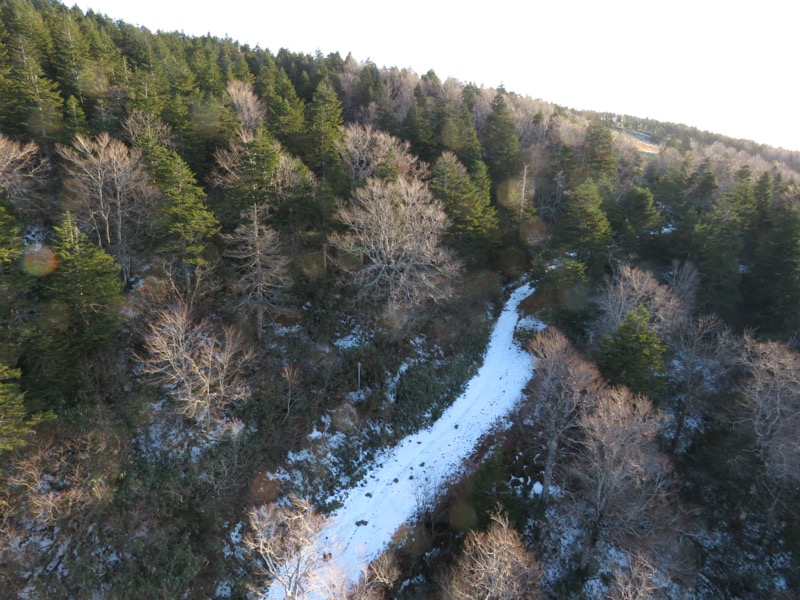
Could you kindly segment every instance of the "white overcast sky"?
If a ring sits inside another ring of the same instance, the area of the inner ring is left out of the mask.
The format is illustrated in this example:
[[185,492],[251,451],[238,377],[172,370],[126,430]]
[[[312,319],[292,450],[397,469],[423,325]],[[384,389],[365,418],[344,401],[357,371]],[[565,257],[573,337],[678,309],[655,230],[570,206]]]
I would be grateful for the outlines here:
[[442,80],[449,76],[491,87],[504,84],[507,90],[574,108],[613,112],[688,124],[703,129],[800,151],[800,79],[798,75],[800,4],[790,0],[727,0],[663,0],[656,2],[640,0],[490,0],[483,2],[440,0],[405,0],[391,3],[378,0],[196,0],[79,0],[76,5],[152,30],[181,31],[188,35],[216,34],[276,52],[283,47],[296,52],[351,53],[360,61],[370,58],[379,66],[409,67],[422,74],[433,68]]

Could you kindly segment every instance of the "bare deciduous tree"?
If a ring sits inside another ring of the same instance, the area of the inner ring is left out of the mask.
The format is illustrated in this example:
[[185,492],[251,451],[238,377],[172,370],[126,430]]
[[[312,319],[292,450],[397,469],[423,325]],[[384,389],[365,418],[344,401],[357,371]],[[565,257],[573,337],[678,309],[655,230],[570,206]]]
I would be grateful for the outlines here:
[[232,80],[227,84],[226,91],[231,101],[232,108],[240,125],[239,135],[244,142],[251,139],[256,129],[265,123],[267,112],[265,106],[255,93],[251,84],[238,80]]
[[800,387],[800,355],[779,342],[759,342],[746,335],[741,359],[742,365],[748,371],[742,386],[744,414],[740,422],[749,428],[755,439],[755,450],[764,467],[764,483],[772,498],[769,517],[773,519],[787,492],[792,493],[800,481]]
[[453,600],[473,600],[477,598],[488,600],[533,600],[541,596],[537,584],[540,577],[539,567],[534,557],[524,546],[520,535],[510,524],[507,516],[499,512],[491,515],[491,522],[487,530],[481,532],[471,531],[467,536],[464,547],[444,585],[444,597]]
[[285,152],[281,152],[279,157],[277,166],[273,177],[274,185],[275,200],[278,205],[290,201],[297,190],[302,188],[307,185],[311,188],[312,195],[316,187],[316,178],[311,172],[304,168],[301,161]]
[[125,136],[132,144],[138,145],[141,139],[148,139],[157,145],[174,150],[173,133],[171,127],[160,118],[152,113],[139,108],[132,110],[126,118],[123,124]]
[[427,167],[421,163],[411,152],[409,143],[398,139],[383,131],[375,129],[368,125],[350,124],[345,129],[345,134],[339,152],[350,177],[354,184],[358,184],[367,179],[374,176],[381,170],[395,175],[421,178],[427,174]]
[[285,421],[289,418],[293,405],[293,389],[300,381],[300,375],[299,368],[294,364],[288,364],[281,370],[281,376],[286,383],[287,389],[286,416],[285,414],[284,421]]
[[395,554],[391,551],[385,551],[365,568],[361,580],[349,590],[347,598],[351,600],[383,600],[388,597],[388,593],[400,576],[401,572],[396,560]]
[[360,265],[350,266],[342,262],[342,267],[354,274],[354,283],[362,297],[377,297],[385,300],[390,307],[416,307],[429,300],[438,301],[449,293],[450,284],[459,273],[460,266],[450,251],[441,246],[440,241],[448,226],[448,221],[440,203],[434,199],[425,184],[417,180],[400,179],[392,183],[370,178],[363,187],[356,190],[352,203],[340,206],[338,217],[349,229],[349,233],[332,237],[332,244],[342,252],[352,254],[362,260]]
[[16,142],[0,133],[0,189],[6,193],[18,210],[25,210],[34,195],[37,185],[47,169],[47,162],[40,158],[38,148],[34,142]]
[[124,270],[126,277],[130,272],[130,246],[139,226],[145,220],[147,209],[156,196],[156,192],[150,181],[140,160],[140,153],[105,133],[93,139],[79,134],[74,138],[73,146],[57,145],[57,152],[63,158],[66,175],[65,184],[69,193],[66,204],[83,224],[88,225],[102,246],[117,258]]
[[555,328],[548,328],[536,334],[529,344],[529,349],[535,357],[535,374],[529,390],[530,408],[525,414],[541,433],[545,449],[545,468],[542,495],[544,502],[548,500],[553,473],[562,447],[567,439],[574,439],[575,435],[570,435],[584,411],[584,407],[594,402],[602,384],[602,380],[596,368],[581,357],[562,333]]
[[609,596],[614,600],[647,600],[653,598],[656,592],[663,587],[656,579],[657,569],[646,557],[628,554],[626,567],[618,566],[613,569],[613,587]]
[[673,453],[677,450],[683,433],[687,417],[701,398],[708,393],[710,386],[724,378],[736,360],[736,343],[729,329],[714,314],[684,321],[673,335],[672,344],[674,351],[673,373],[680,383],[680,391],[678,397],[678,410],[676,418],[676,425],[671,447]]
[[581,568],[586,567],[600,537],[615,541],[647,537],[650,544],[659,530],[668,526],[673,516],[669,502],[672,487],[671,464],[658,449],[657,436],[661,428],[661,420],[654,412],[650,401],[640,396],[635,396],[623,387],[607,388],[599,397],[595,410],[584,414],[580,420],[584,438],[579,448],[572,474],[578,486],[578,501],[587,503],[584,517],[587,530],[587,538],[581,558]]
[[397,122],[402,122],[415,101],[414,90],[419,81],[419,75],[408,69],[399,69],[395,67],[380,69],[379,75],[383,92],[379,102],[382,109],[386,112],[394,115]]
[[288,260],[281,252],[281,247],[277,232],[265,225],[266,215],[266,207],[253,205],[241,213],[243,223],[237,227],[233,234],[223,236],[230,247],[224,254],[240,261],[239,278],[234,285],[243,305],[255,311],[257,319],[257,338],[262,340],[264,314],[277,308],[281,293],[288,287]]
[[259,581],[250,588],[258,598],[267,597],[264,588],[267,584],[278,585],[287,599],[298,600],[313,592],[322,592],[324,597],[334,598],[337,589],[339,598],[345,598],[344,585],[340,578],[333,576],[327,569],[334,547],[318,539],[325,522],[324,517],[317,512],[308,500],[292,497],[287,508],[274,503],[254,508],[248,513],[251,532],[245,539],[245,545],[257,560]]
[[682,262],[675,260],[672,264],[670,269],[667,273],[666,281],[675,296],[677,297],[683,308],[684,312],[688,314],[694,311],[696,304],[696,297],[699,284],[699,275],[696,268],[692,263],[687,261]]
[[647,309],[654,329],[662,338],[667,338],[687,316],[688,307],[684,305],[670,288],[661,284],[648,272],[626,264],[619,264],[615,269],[613,277],[607,279],[604,289],[595,301],[601,314],[595,325],[595,332],[598,338],[618,328],[629,312],[642,305]]
[[242,371],[252,357],[252,353],[244,348],[240,334],[232,328],[223,328],[221,332],[216,331],[207,320],[193,322],[188,307],[182,303],[158,312],[155,322],[150,324],[144,341],[147,355],[140,358],[145,373],[152,375],[179,404],[178,412],[202,424],[207,431],[211,426],[213,421],[219,419],[224,408],[232,403],[247,397],[248,389],[242,378]]

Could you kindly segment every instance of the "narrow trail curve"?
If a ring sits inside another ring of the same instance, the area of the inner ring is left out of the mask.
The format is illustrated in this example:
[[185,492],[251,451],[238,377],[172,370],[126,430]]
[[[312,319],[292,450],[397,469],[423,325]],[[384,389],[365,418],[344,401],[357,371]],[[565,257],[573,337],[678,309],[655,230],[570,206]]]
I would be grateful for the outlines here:
[[[382,552],[400,527],[415,516],[420,499],[439,492],[443,485],[458,472],[481,438],[512,412],[533,372],[531,357],[514,342],[514,332],[519,319],[517,309],[521,301],[532,293],[533,289],[527,284],[516,289],[509,298],[492,332],[483,364],[459,397],[431,427],[406,437],[395,446],[386,450],[377,457],[359,486],[352,488],[344,497],[343,506],[332,514],[320,537],[327,544],[333,542],[336,546],[335,556],[331,559],[351,584],[356,581],[366,565]],[[283,590],[277,585],[270,590],[269,598],[283,598]]]

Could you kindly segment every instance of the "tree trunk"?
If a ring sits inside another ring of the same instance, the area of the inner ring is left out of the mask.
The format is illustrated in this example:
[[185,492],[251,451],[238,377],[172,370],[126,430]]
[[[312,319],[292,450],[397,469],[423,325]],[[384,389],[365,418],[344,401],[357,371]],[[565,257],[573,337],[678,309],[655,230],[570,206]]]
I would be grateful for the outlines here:
[[549,499],[549,492],[552,480],[552,474],[554,469],[557,453],[557,440],[556,436],[552,436],[548,441],[542,494],[543,501],[546,505]]
[[687,393],[682,402],[676,423],[676,428],[671,446],[671,453],[675,454],[683,431],[690,404],[690,397]]

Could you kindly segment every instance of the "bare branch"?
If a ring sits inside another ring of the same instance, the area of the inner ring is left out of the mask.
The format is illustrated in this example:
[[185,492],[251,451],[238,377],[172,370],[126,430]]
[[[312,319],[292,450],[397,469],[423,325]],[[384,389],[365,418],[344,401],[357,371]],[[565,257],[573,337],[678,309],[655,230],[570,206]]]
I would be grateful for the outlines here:
[[268,585],[279,586],[287,599],[300,599],[313,590],[327,598],[344,598],[343,581],[324,567],[331,565],[332,547],[321,542],[318,538],[325,523],[324,517],[316,512],[308,500],[291,496],[289,507],[283,507],[274,503],[254,508],[249,513],[251,532],[245,539],[245,545],[258,561],[259,580],[251,589],[258,598],[267,597],[264,588]]
[[463,550],[445,584],[445,596],[453,600],[472,600],[478,598],[489,600],[533,600],[541,596],[537,584],[540,577],[539,567],[532,554],[525,549],[520,535],[510,524],[507,516],[499,512],[491,515],[491,522],[487,530],[481,532],[471,531],[467,536]]
[[579,449],[572,475],[587,506],[584,518],[588,527],[588,537],[580,565],[585,568],[597,541],[602,537],[616,541],[647,538],[651,544],[656,532],[669,526],[675,516],[669,504],[673,483],[670,463],[658,448],[657,437],[661,427],[661,421],[646,398],[634,395],[625,388],[608,388],[600,396],[594,411],[584,414],[581,420],[584,439]]
[[[651,325],[662,338],[668,338],[688,315],[690,308],[668,287],[658,283],[654,277],[649,273],[626,264],[619,264],[615,270],[613,277],[607,280],[604,289],[596,301],[601,314],[595,326],[595,332],[598,338],[618,328],[629,312],[642,305],[646,308],[651,318]],[[687,298],[690,294],[689,290],[682,289],[681,293]],[[686,273],[692,272],[686,269]]]
[[357,189],[352,204],[339,206],[338,218],[351,230],[347,235],[333,237],[332,242],[341,252],[357,255],[363,264],[355,268],[341,265],[354,274],[354,282],[361,296],[384,298],[390,306],[416,307],[429,300],[438,301],[448,294],[450,284],[461,268],[451,253],[440,245],[441,237],[449,224],[440,203],[433,198],[425,184],[417,180],[402,179],[388,183],[371,178],[363,188]]
[[202,424],[207,431],[227,406],[248,396],[248,389],[241,377],[243,369],[252,357],[252,353],[244,349],[240,333],[230,328],[223,328],[221,333],[214,330],[207,321],[192,322],[187,305],[179,304],[158,312],[155,322],[150,325],[144,342],[148,354],[140,359],[146,373],[151,374],[179,404],[178,412]]
[[765,482],[775,500],[771,513],[777,507],[784,492],[792,493],[800,481],[800,438],[797,433],[800,428],[800,355],[779,342],[758,342],[750,336],[746,336],[740,362],[747,371],[747,376],[741,386],[743,397],[743,412],[740,423],[748,427],[755,438],[755,449],[765,468]]
[[125,135],[129,142],[135,145],[139,144],[140,140],[147,138],[157,145],[172,149],[174,149],[174,145],[172,128],[159,117],[142,109],[136,108],[128,115],[123,124]]
[[239,261],[239,277],[234,286],[241,300],[241,304],[255,311],[257,316],[257,339],[262,340],[264,312],[271,313],[278,305],[281,294],[288,286],[288,260],[281,252],[282,248],[276,231],[265,225],[266,215],[266,207],[255,205],[242,212],[243,223],[237,227],[233,234],[223,236],[229,247],[224,254]]
[[0,133],[0,189],[6,193],[18,210],[25,211],[33,198],[37,187],[48,168],[47,162],[40,157],[37,145],[32,142],[16,142]]
[[66,203],[83,225],[90,227],[100,244],[117,258],[128,276],[130,269],[130,248],[132,239],[146,218],[149,206],[158,195],[141,163],[139,151],[130,149],[118,140],[112,138],[106,133],[102,133],[94,139],[81,135],[75,136],[72,147],[57,144],[57,152],[65,161],[64,168],[66,172],[65,186],[68,192]]
[[252,84],[237,80],[233,80],[228,83],[226,90],[230,98],[233,110],[240,125],[240,136],[244,142],[251,139],[256,129],[264,124],[266,118],[267,112],[263,103],[257,96],[253,90]]
[[545,469],[542,496],[545,503],[548,498],[554,470],[562,447],[575,440],[577,432],[572,429],[585,411],[594,403],[602,385],[602,379],[596,368],[581,357],[562,333],[555,328],[547,328],[536,335],[530,342],[529,349],[535,357],[535,374],[529,390],[530,408],[530,420],[541,433],[545,449]]
[[375,176],[380,171],[391,173],[393,177],[424,178],[428,173],[427,165],[423,164],[411,152],[409,143],[398,139],[382,131],[374,129],[370,125],[350,124],[345,129],[345,134],[339,152],[352,182],[357,185],[368,178]]

